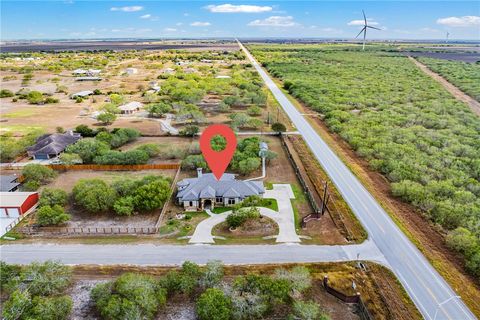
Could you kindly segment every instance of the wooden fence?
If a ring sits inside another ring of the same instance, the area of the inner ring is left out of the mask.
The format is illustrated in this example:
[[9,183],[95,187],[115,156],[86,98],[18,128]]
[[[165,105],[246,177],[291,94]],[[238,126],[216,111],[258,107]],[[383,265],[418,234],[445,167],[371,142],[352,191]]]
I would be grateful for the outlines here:
[[129,165],[108,165],[88,164],[66,165],[54,164],[46,165],[52,169],[61,171],[78,170],[83,170],[106,171],[137,171],[144,170],[167,169],[180,169],[180,163],[162,163],[158,164],[151,164]]
[[16,230],[21,233],[28,235],[33,235],[47,233],[50,235],[127,235],[150,234],[155,234],[159,232],[159,228],[155,227],[46,227],[28,226],[23,227],[17,227]]
[[[308,176],[304,177],[298,168],[299,164],[296,163],[289,147],[286,141],[285,142],[286,137],[282,134],[281,139],[282,145],[286,151],[288,157],[294,169],[296,175],[302,187],[305,191],[308,200],[315,213],[317,213],[321,212],[321,204],[317,203],[306,181],[306,179],[309,179]],[[329,211],[328,207],[326,207],[326,210]]]
[[330,294],[343,301],[347,303],[356,303],[359,308],[359,313],[362,320],[374,320],[367,308],[364,302],[361,298],[360,293],[355,294],[357,295],[347,295],[332,287],[328,283],[328,276],[324,276],[323,281],[323,285],[326,291]]

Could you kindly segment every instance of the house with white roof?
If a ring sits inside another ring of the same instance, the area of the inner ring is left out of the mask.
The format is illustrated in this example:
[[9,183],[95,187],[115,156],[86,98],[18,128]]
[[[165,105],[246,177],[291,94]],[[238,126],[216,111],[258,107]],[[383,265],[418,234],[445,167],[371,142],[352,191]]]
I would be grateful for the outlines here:
[[265,191],[262,181],[249,181],[237,180],[234,174],[224,173],[219,181],[212,173],[203,174],[201,168],[197,168],[197,178],[187,178],[177,183],[178,191],[176,197],[177,204],[182,205],[186,211],[194,211],[208,209],[212,209],[216,206],[232,206],[243,201],[246,198],[250,196],[261,196]]
[[141,102],[133,101],[126,104],[119,106],[118,109],[119,109],[121,114],[132,114],[140,110],[143,106],[143,105]]
[[84,98],[94,94],[94,92],[90,90],[84,90],[86,91],[81,91],[73,94],[71,95],[71,99],[76,99],[77,97]]

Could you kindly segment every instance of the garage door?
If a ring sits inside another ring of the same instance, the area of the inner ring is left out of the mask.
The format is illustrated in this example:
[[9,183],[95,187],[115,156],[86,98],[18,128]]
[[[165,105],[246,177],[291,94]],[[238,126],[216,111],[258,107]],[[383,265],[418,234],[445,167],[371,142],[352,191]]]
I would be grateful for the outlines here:
[[14,218],[19,217],[19,209],[17,208],[8,208],[7,210],[8,216]]

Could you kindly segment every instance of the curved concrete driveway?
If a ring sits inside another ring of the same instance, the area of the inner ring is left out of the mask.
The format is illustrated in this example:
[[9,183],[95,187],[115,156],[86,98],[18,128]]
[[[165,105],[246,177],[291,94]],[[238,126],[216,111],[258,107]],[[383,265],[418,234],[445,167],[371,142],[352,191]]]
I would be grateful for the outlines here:
[[[263,197],[269,199],[274,199],[277,201],[279,212],[276,212],[270,209],[262,207],[259,207],[260,214],[273,220],[278,224],[279,232],[276,238],[276,243],[297,243],[301,241],[295,230],[294,214],[290,199],[294,198],[293,192],[289,184],[274,184],[272,190],[266,190]],[[200,222],[197,226],[189,241],[190,244],[210,244],[215,242],[212,233],[213,228],[218,224],[224,222],[227,216],[233,212],[229,211],[219,214],[213,214],[209,213],[210,217]]]

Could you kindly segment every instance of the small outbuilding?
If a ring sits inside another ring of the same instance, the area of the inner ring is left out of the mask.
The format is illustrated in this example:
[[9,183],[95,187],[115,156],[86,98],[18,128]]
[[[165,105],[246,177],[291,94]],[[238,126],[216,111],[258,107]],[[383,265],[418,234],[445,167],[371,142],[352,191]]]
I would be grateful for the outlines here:
[[123,114],[132,114],[140,110],[143,106],[143,105],[141,102],[133,101],[126,104],[122,105],[118,107],[122,115]]
[[137,68],[133,68],[129,67],[130,68],[127,68],[124,70],[125,74],[131,75],[136,74],[138,73],[138,69]]
[[85,76],[81,77],[76,77],[75,80],[78,81],[101,81],[102,79],[103,78],[92,76]]
[[73,94],[71,95],[71,99],[75,99],[79,97],[82,98],[84,98],[94,94],[94,92],[90,90],[84,90],[86,91],[81,91]]
[[36,142],[33,146],[27,148],[27,154],[34,159],[43,160],[57,157],[59,154],[65,150],[67,146],[76,142],[82,138],[80,134],[71,131],[61,134],[62,133],[47,134],[39,137]]
[[26,213],[37,204],[39,200],[39,196],[38,192],[0,192],[0,218],[16,218]]

